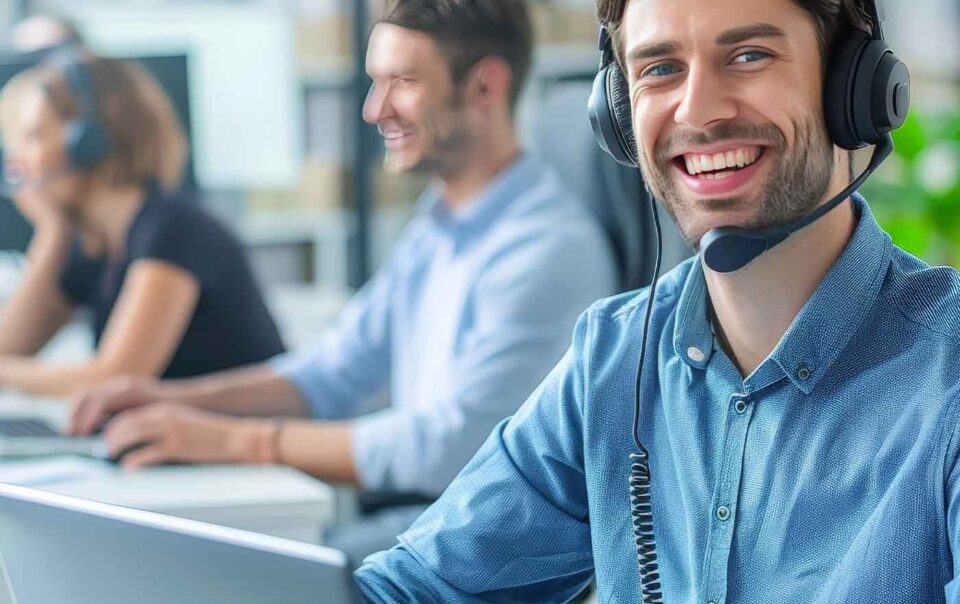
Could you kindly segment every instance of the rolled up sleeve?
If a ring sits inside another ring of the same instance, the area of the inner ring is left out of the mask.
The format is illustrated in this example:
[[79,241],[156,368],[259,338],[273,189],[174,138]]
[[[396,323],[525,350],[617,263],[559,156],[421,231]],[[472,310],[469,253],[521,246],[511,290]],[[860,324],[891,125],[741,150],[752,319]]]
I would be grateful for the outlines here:
[[313,417],[319,419],[339,419],[353,416],[359,404],[388,386],[390,374],[390,327],[391,283],[395,277],[386,267],[352,298],[341,315],[336,327],[324,335],[318,346],[278,356],[271,361],[271,366],[277,373],[295,386],[307,404]]

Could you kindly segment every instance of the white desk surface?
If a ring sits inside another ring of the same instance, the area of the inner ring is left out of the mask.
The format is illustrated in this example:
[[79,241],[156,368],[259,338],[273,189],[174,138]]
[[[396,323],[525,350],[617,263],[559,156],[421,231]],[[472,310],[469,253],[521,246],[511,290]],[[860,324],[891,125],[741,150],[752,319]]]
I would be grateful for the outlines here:
[[[106,462],[70,456],[53,458],[35,458],[28,460],[0,460],[0,480],[27,482],[33,487],[93,500],[169,514],[318,544],[323,528],[334,520],[335,493],[333,488],[291,468],[278,466],[166,466],[127,471]],[[267,298],[288,344],[297,347],[317,339],[346,300],[346,292],[292,286],[268,292]],[[35,399],[0,390],[0,416],[41,416],[61,428],[65,425],[68,410],[66,402]],[[50,360],[77,361],[90,355],[91,340],[88,328],[80,322],[73,322],[61,331],[41,354]]]
[[[137,470],[125,470],[108,462],[71,456],[0,460],[0,478],[63,494],[214,523],[317,544],[323,530],[334,518],[334,488],[288,467],[256,465],[183,465],[154,467]],[[0,395],[0,416],[30,415],[43,417],[62,427],[68,406],[62,402],[30,399],[7,393]]]

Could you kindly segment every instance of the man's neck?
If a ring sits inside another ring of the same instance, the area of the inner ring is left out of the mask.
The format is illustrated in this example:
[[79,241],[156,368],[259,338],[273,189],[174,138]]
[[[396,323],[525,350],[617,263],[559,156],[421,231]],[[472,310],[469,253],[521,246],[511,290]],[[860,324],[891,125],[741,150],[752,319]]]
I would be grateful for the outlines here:
[[515,135],[512,130],[498,134],[477,142],[462,158],[459,169],[447,174],[438,175],[444,202],[451,210],[456,211],[468,205],[497,175],[516,161],[520,153],[520,148]]
[[785,241],[759,257],[742,270],[731,273],[716,273],[703,266],[715,320],[715,329],[725,349],[744,376],[751,374],[770,354],[840,255],[853,234],[857,222],[849,199],[812,225],[788,237]]

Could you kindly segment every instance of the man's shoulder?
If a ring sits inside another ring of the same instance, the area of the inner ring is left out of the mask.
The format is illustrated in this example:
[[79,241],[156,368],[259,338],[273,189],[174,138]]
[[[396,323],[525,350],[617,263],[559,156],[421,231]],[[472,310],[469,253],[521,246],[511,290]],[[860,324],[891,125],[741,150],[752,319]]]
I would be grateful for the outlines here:
[[613,265],[614,261],[611,244],[597,216],[592,213],[584,202],[568,189],[564,188],[551,169],[539,162],[533,162],[523,186],[517,188],[509,205],[483,236],[486,257],[493,262],[508,256],[514,257],[518,254],[528,254],[546,264],[569,263],[603,263]]
[[524,185],[516,190],[514,197],[500,224],[512,231],[525,231],[560,237],[586,233],[597,236],[602,235],[599,221],[586,204],[571,190],[563,185],[552,168],[536,160],[531,159]]
[[933,267],[895,246],[883,290],[883,297],[886,304],[896,311],[907,321],[933,334],[937,334],[960,343],[960,273],[955,268],[942,266]]

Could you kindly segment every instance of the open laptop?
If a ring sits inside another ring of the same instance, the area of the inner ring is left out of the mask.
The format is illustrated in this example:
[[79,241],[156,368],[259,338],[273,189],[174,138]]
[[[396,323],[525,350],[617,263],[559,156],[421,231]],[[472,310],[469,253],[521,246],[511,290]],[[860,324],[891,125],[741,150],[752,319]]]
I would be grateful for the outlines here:
[[26,488],[0,484],[0,604],[132,604],[318,604],[358,604],[360,600],[346,555],[336,550],[172,517],[77,499]]
[[82,455],[104,459],[108,459],[108,450],[102,437],[75,437],[62,434],[46,419],[38,417],[0,415],[0,458],[73,454]]

